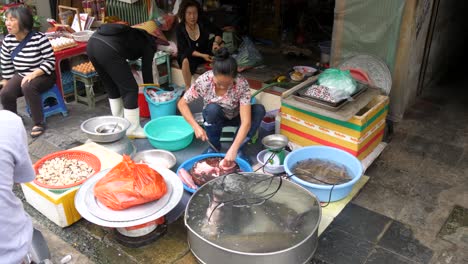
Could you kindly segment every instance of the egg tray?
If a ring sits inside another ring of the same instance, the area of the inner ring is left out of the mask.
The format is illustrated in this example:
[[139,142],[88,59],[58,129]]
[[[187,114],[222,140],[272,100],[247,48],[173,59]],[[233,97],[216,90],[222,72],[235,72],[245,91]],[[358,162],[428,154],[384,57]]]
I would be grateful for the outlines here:
[[71,70],[72,73],[79,76],[86,78],[90,78],[96,76],[97,74],[97,72],[96,71],[85,74],[85,73],[73,70]]
[[74,47],[78,45],[76,42],[72,43],[67,45],[65,45],[58,47],[53,47],[53,51],[56,52],[64,50],[70,48]]

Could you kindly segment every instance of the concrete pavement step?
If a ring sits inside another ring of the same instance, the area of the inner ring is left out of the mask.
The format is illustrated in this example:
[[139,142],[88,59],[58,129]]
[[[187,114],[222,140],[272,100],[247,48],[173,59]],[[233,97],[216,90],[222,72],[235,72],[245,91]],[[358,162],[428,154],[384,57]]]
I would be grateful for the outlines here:
[[33,226],[37,229],[42,233],[47,243],[49,250],[51,254],[51,259],[52,263],[61,263],[62,258],[70,254],[71,260],[66,264],[92,264],[96,263],[89,259],[63,240],[48,229],[43,226],[40,222],[33,218],[32,217]]

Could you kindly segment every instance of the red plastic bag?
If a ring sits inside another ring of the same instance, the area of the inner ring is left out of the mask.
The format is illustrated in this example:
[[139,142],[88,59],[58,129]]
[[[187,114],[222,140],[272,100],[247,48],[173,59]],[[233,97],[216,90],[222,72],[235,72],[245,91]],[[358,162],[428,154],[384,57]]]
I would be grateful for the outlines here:
[[135,163],[131,160],[129,156],[123,155],[123,161],[110,170],[102,179],[97,182],[94,188],[95,197],[103,204],[113,210],[122,210],[137,205],[142,204],[159,199],[167,193],[167,187],[163,177],[157,172],[145,164]]

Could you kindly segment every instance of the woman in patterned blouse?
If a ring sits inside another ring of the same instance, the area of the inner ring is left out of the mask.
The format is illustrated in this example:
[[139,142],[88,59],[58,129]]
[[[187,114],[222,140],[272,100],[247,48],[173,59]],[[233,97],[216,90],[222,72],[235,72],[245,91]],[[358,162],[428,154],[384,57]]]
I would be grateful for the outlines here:
[[[243,149],[246,144],[255,133],[259,126],[265,114],[265,109],[263,105],[257,104],[251,105],[251,95],[249,86],[246,79],[237,73],[237,64],[234,58],[230,56],[226,48],[221,48],[215,55],[213,66],[213,70],[206,72],[198,78],[195,82],[187,91],[178,103],[178,107],[181,113],[194,130],[197,138],[204,141],[208,141],[216,148],[220,151],[221,147],[220,139],[223,126],[239,126],[232,144],[226,153],[224,160],[224,166],[230,166],[235,159],[237,154],[241,158],[249,162],[249,158],[244,153]],[[189,103],[200,97],[203,98],[203,105],[204,130],[195,120],[188,106]],[[204,153],[217,152],[213,148],[209,147]]]
[[[51,88],[55,82],[55,58],[51,44],[43,33],[32,31],[33,23],[33,18],[30,10],[24,6],[9,8],[5,13],[5,24],[9,33],[3,41],[0,55],[2,74],[3,79],[0,83],[4,86],[0,91],[1,102],[4,109],[12,112],[17,113],[17,98],[24,95],[26,100],[29,104],[34,125],[32,129],[31,136],[36,137],[42,134],[46,128],[43,122],[43,115],[41,98],[41,94]],[[24,46],[20,49],[15,49],[19,46]]]

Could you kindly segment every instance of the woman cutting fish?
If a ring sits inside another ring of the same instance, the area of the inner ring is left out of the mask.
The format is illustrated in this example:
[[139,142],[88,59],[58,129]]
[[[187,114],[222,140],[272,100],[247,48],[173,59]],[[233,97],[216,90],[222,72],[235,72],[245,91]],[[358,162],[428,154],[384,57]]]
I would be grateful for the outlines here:
[[[215,55],[213,65],[213,70],[208,71],[201,75],[187,91],[178,103],[178,108],[181,113],[194,130],[197,138],[204,141],[208,141],[210,145],[203,153],[211,153],[216,152],[221,149],[220,139],[223,126],[239,126],[232,144],[226,153],[223,163],[226,166],[230,166],[234,161],[237,156],[249,162],[249,158],[245,154],[244,149],[246,144],[255,133],[259,126],[265,114],[265,110],[263,105],[257,104],[251,105],[251,96],[249,86],[247,80],[237,73],[237,64],[234,58],[230,56],[226,48],[220,48]],[[203,98],[204,107],[202,112],[204,120],[204,129],[197,123],[188,106],[189,103],[200,97]]]

